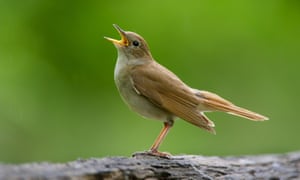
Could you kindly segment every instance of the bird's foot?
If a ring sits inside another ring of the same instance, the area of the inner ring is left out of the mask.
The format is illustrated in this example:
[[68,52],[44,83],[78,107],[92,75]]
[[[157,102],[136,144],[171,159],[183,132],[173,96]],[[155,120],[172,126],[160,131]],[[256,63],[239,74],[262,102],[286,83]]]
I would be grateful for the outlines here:
[[149,155],[161,157],[162,158],[171,159],[172,155],[170,153],[166,152],[160,152],[156,150],[150,150],[145,153],[148,153]]
[[156,150],[148,150],[150,151],[138,152],[133,154],[132,156],[135,157],[148,155],[149,156],[153,156],[167,159],[171,159],[172,157],[172,155],[170,153],[166,152],[160,152]]

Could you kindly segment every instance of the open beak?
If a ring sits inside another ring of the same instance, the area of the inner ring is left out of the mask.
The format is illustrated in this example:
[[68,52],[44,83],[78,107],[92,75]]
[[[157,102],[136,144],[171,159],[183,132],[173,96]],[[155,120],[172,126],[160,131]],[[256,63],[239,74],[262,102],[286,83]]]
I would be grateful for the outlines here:
[[103,37],[106,39],[110,41],[116,45],[123,46],[128,46],[129,42],[126,36],[126,35],[125,31],[121,29],[118,25],[114,24],[113,25],[115,28],[119,33],[121,37],[121,40],[118,40],[107,37]]

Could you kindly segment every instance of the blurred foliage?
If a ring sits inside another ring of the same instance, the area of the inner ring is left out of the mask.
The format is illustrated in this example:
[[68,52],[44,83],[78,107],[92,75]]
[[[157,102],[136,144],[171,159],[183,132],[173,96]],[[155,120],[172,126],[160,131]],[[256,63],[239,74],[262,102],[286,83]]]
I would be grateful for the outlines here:
[[116,50],[111,43],[105,40],[103,36],[119,38],[118,32],[111,26],[114,22],[124,29],[137,32],[147,40],[153,55],[159,62],[173,71],[187,83],[193,87],[215,92],[239,105],[269,116],[271,120],[263,123],[256,123],[222,113],[212,113],[207,115],[216,122],[217,136],[212,135],[181,120],[176,121],[175,125],[161,147],[161,151],[168,151],[174,154],[234,155],[243,154],[276,153],[299,150],[300,123],[297,112],[300,88],[299,80],[300,74],[300,2],[295,0],[241,1],[237,0],[227,1],[187,1],[183,2],[165,1],[82,1],[34,0],[28,1],[0,0],[0,161],[17,163],[31,161],[65,161],[83,158],[116,155],[129,156],[134,152],[148,149],[158,134],[163,123],[157,121],[145,120],[128,109],[120,98],[113,81],[113,70],[117,55]]

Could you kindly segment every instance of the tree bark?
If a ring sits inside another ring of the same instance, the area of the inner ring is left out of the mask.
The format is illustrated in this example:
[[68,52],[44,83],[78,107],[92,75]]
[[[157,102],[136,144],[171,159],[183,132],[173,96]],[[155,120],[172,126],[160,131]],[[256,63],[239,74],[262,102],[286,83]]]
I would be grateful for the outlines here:
[[99,179],[147,179],[151,180],[158,179],[201,179],[205,180],[220,179],[236,180],[245,179],[264,179],[273,180],[296,179],[300,179],[300,152],[292,152],[284,154],[273,154],[253,156],[236,156],[222,157],[210,156],[182,155],[172,156],[170,159],[151,156],[144,153],[138,153],[133,157],[108,157],[102,158],[80,159],[75,161],[64,163],[50,163],[46,162],[40,163],[31,163],[16,165],[0,164],[0,180],[14,179],[31,180],[36,180],[41,179],[45,180],[52,179],[60,180],[73,179],[82,179],[86,180]]

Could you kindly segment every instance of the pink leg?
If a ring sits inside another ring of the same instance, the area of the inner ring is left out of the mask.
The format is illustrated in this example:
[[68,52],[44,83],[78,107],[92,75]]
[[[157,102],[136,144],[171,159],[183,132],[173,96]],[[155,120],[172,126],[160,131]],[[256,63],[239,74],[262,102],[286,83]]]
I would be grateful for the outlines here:
[[164,126],[159,135],[156,139],[150,150],[150,153],[157,156],[166,157],[170,156],[170,154],[159,152],[158,149],[160,145],[166,136],[168,132],[172,126],[172,124],[168,123],[164,123]]

